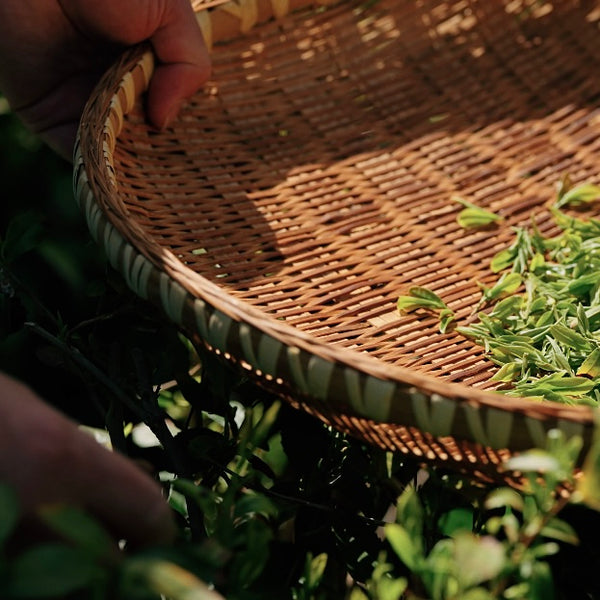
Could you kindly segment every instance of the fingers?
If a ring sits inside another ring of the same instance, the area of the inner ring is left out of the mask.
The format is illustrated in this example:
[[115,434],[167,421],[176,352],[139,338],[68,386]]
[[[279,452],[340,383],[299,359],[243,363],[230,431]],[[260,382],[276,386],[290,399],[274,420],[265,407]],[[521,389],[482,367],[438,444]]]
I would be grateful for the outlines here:
[[147,113],[150,122],[157,128],[163,128],[173,119],[182,103],[204,84],[210,73],[209,56],[189,0],[131,0],[125,3],[115,0],[46,0],[40,3],[24,0],[9,5],[20,7],[19,11],[9,10],[0,2],[0,83],[13,108],[28,126],[67,159],[71,159],[74,136],[82,109],[100,75],[122,49],[149,39],[157,56],[157,67],[150,85],[147,101]]
[[117,539],[124,538],[133,546],[144,546],[171,542],[175,538],[176,530],[171,512],[156,483],[132,462],[118,454],[110,453],[88,436],[81,434],[92,444],[86,443],[85,471],[74,484],[80,491],[80,503],[105,524]]
[[125,539],[136,546],[168,542],[174,538],[175,528],[170,509],[164,500],[159,486],[129,460],[100,446],[92,437],[78,429],[76,425],[38,399],[28,388],[0,374],[0,438],[10,451],[0,453],[0,479],[14,486],[18,493],[25,512],[31,513],[44,504],[65,503],[78,506],[88,511],[105,525],[117,539]]
[[100,3],[95,0],[61,0],[60,4],[75,28],[94,42],[97,47],[108,42],[124,47],[147,40],[151,42],[157,58],[157,68],[150,84],[147,107],[149,119],[157,128],[162,128],[174,117],[183,101],[197,91],[206,81],[210,72],[210,63],[206,47],[189,0],[131,0],[125,3],[114,0],[106,0]]
[[73,158],[73,149],[80,118],[85,102],[101,73],[90,67],[86,72],[74,75],[60,82],[56,88],[50,90],[36,102],[28,106],[18,107],[18,115],[27,126],[61,156],[71,162]]
[[167,126],[177,114],[183,102],[197,91],[206,81],[210,74],[210,62],[207,49],[188,0],[172,1],[165,15],[165,20],[150,39],[159,62],[150,85],[147,108],[149,120],[157,127],[161,129]]
[[57,154],[67,162],[72,163],[73,159],[74,150],[73,150],[79,124],[78,120],[75,119],[69,122],[61,123],[53,126],[47,130],[38,132],[39,137]]

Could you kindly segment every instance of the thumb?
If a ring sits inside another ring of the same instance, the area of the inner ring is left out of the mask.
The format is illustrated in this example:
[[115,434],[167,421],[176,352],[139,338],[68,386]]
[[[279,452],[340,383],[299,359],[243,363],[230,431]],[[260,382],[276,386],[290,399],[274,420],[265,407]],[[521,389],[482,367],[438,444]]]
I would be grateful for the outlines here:
[[158,63],[151,81],[148,96],[147,112],[150,120],[155,126],[162,129],[168,125],[178,112],[183,102],[197,91],[206,81],[210,74],[210,61],[207,49],[190,4],[187,0],[178,0],[170,2],[163,22],[150,38]]

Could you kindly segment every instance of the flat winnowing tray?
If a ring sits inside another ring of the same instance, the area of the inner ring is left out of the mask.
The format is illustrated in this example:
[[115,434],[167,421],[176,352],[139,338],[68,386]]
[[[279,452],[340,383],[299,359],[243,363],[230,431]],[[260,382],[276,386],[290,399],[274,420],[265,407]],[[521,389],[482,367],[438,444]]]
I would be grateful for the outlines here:
[[[153,69],[153,56],[147,48],[134,49],[108,72],[88,104],[81,126],[75,173],[77,192],[92,231],[134,290],[159,305],[198,342],[251,373],[261,384],[339,428],[378,445],[494,476],[507,453],[544,443],[545,431],[554,427],[589,437],[593,423],[590,409],[499,396],[491,390],[494,367],[476,344],[453,330],[441,335],[436,317],[421,310],[400,316],[395,300],[414,285],[433,289],[465,323],[481,297],[480,285],[494,282],[489,259],[514,240],[514,227],[534,221],[544,234],[555,226],[547,209],[561,177],[567,172],[575,182],[597,180],[600,139],[600,77],[600,6],[570,2],[460,2],[381,0],[369,3],[346,1],[329,7],[291,6],[284,17],[281,2],[234,2],[200,13],[199,21],[212,43],[213,75],[208,85],[186,104],[173,126],[159,133],[146,123],[142,96]],[[466,231],[455,221],[461,207],[455,195],[502,215],[504,221],[496,226]]]

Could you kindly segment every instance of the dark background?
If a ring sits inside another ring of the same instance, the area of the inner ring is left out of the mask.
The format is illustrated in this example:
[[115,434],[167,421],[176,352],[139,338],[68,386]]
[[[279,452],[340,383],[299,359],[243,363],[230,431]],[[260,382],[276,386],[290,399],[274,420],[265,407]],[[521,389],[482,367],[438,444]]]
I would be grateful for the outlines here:
[[[22,243],[16,255],[0,262],[0,281],[3,291],[0,295],[0,369],[25,381],[50,402],[81,418],[87,414],[81,382],[76,378],[68,377],[53,358],[46,343],[24,326],[25,321],[34,321],[57,334],[61,323],[68,327],[87,319],[96,313],[99,300],[105,290],[107,269],[100,249],[91,239],[82,215],[75,201],[72,189],[72,166],[61,159],[29,132],[9,110],[4,100],[0,96],[0,174],[2,185],[0,196],[0,238],[12,238],[11,245]],[[14,291],[16,279],[20,290]]]

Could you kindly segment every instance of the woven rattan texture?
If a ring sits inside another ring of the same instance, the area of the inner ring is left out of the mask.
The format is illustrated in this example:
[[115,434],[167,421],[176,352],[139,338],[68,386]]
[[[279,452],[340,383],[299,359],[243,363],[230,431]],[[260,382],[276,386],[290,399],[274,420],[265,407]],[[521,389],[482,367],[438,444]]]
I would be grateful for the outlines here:
[[[534,219],[543,232],[551,225],[543,204],[553,199],[560,175],[568,172],[574,181],[597,180],[600,138],[599,11],[592,3],[550,2],[534,9],[517,2],[423,2],[380,0],[370,8],[340,6],[323,11],[306,11],[260,27],[249,36],[213,48],[214,80],[184,107],[181,117],[168,131],[158,134],[147,127],[140,102],[126,119],[114,157],[120,192],[133,219],[156,241],[170,250],[190,268],[242,300],[326,343],[371,354],[379,360],[475,387],[488,388],[491,367],[477,346],[455,333],[439,334],[437,320],[427,314],[397,315],[394,301],[412,285],[424,285],[437,292],[462,319],[467,319],[480,296],[478,282],[490,284],[489,259],[512,241],[514,226]],[[506,218],[502,225],[491,230],[467,232],[457,225],[455,195],[489,208]]]

